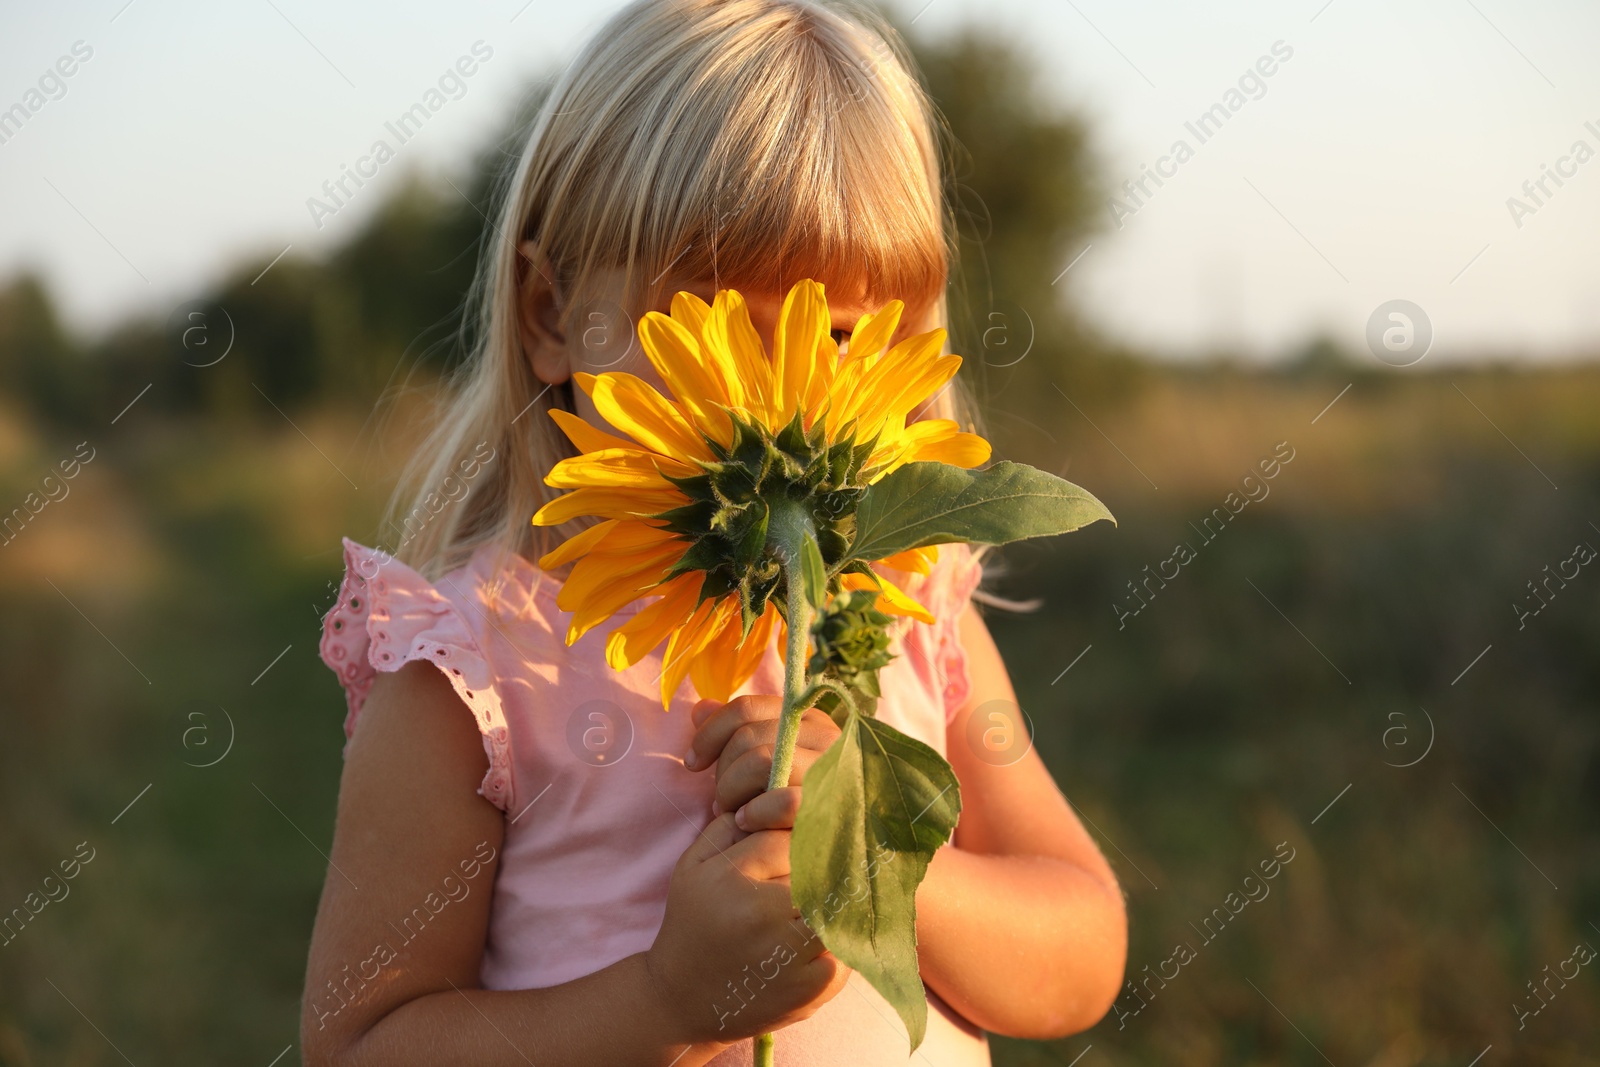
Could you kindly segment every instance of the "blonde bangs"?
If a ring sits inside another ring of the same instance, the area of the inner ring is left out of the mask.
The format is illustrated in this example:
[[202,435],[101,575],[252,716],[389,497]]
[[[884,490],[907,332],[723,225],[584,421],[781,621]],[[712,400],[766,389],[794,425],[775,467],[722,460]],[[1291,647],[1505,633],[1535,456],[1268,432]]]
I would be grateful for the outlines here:
[[[601,34],[593,55],[578,60],[623,72],[622,84],[569,83],[553,107],[558,120],[587,121],[589,132],[561,178],[549,183],[550,201],[535,208],[529,231],[570,287],[582,293],[599,271],[621,269],[635,294],[655,304],[667,277],[713,279],[719,286],[778,292],[809,276],[871,304],[898,297],[915,306],[940,301],[948,278],[948,249],[927,100],[891,43],[892,35],[813,4],[767,0],[678,0],[635,8],[640,33]],[[693,36],[666,32],[687,17],[697,26]]]
[[947,264],[940,227],[921,224],[892,180],[893,163],[877,171],[863,158],[858,162],[843,161],[842,174],[829,166],[817,180],[786,173],[750,175],[750,194],[735,213],[694,212],[660,227],[661,240],[640,246],[636,263],[617,263],[631,278],[644,280],[637,292],[647,306],[661,302],[661,279],[668,276],[714,279],[718,287],[781,294],[801,278],[823,280],[832,292],[875,306],[897,298],[914,307],[926,307],[941,299],[947,283]]

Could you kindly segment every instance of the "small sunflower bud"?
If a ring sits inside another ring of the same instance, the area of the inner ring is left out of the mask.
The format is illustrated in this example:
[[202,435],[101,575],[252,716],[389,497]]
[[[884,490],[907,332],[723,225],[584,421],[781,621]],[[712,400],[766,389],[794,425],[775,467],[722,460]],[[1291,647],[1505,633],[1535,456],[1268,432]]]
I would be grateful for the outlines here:
[[880,696],[876,673],[893,659],[888,650],[889,640],[886,627],[891,619],[874,607],[878,594],[875,590],[857,590],[833,596],[824,611],[818,614],[811,631],[813,654],[808,664],[808,673],[824,675],[851,689],[872,697]]

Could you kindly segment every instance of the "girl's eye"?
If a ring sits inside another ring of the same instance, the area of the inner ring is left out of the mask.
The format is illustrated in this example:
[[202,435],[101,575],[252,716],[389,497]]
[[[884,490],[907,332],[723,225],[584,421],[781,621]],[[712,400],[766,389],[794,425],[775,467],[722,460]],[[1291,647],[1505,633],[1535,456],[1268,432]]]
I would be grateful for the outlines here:
[[838,329],[833,329],[830,334],[835,343],[841,345],[845,342],[851,332],[842,328]]

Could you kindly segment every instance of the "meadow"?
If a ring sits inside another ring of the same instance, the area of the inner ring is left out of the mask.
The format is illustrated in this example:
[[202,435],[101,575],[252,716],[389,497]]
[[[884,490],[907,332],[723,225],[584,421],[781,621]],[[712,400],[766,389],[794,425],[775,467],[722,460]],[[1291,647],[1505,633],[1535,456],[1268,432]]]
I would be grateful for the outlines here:
[[[1043,601],[1032,611],[986,609],[1045,758],[1119,872],[1134,920],[1128,992],[1096,1031],[1052,1045],[995,1040],[999,1064],[1067,1063],[1088,1044],[1113,1064],[1313,1063],[1319,1050],[1336,1063],[1462,1064],[1491,1043],[1511,1063],[1589,1063],[1600,1039],[1591,975],[1580,975],[1519,1029],[1515,1008],[1577,942],[1599,943],[1600,773],[1596,758],[1596,576],[1586,569],[1522,627],[1511,604],[1595,530],[1600,372],[1488,372],[1365,378],[1320,415],[1342,383],[1234,373],[1163,375],[1115,408],[1055,419],[1055,457],[1110,504],[1121,524],[1004,552],[986,586],[999,596]],[[0,949],[0,1062],[94,1064],[117,1060],[84,1015],[136,1063],[180,1051],[185,1059],[265,1063],[294,1038],[306,940],[322,878],[340,766],[342,695],[316,656],[318,622],[339,573],[339,536],[377,540],[380,505],[406,443],[410,397],[395,411],[304,411],[293,426],[269,409],[250,422],[138,420],[138,406],[101,434],[72,488],[0,551],[7,702],[0,900],[15,906],[83,842],[95,853],[68,889]],[[1113,604],[1237,487],[1240,477],[1282,440],[1296,453],[1254,502],[1122,626]],[[19,498],[64,449],[13,409],[4,420],[4,489]],[[1206,920],[1281,843],[1295,858],[1225,926]],[[1560,488],[1555,490],[1454,387],[1478,402]]]
[[[1321,345],[1262,369],[1223,359],[1180,366],[1126,352],[1072,320],[1049,283],[1097,210],[1082,124],[1038,108],[1004,44],[974,38],[922,54],[938,99],[967,149],[955,172],[964,263],[953,292],[957,340],[999,454],[1054,470],[1100,495],[1120,521],[993,557],[985,590],[1017,605],[985,608],[1044,759],[1120,875],[1133,924],[1127,990],[1098,1028],[1058,1043],[993,1040],[997,1065],[1571,1065],[1600,1063],[1596,978],[1577,946],[1600,946],[1600,569],[1586,565],[1600,532],[1600,366],[1430,360],[1401,371]],[[228,312],[233,348],[216,363],[183,342],[166,307],[95,341],[76,336],[34,278],[0,282],[0,514],[15,514],[0,546],[0,665],[6,684],[0,763],[0,914],[31,911],[0,933],[0,1065],[180,1062],[292,1065],[310,924],[324,875],[341,763],[343,695],[316,653],[320,621],[340,575],[340,537],[393,545],[382,507],[447,368],[460,358],[454,325],[501,156],[491,145],[462,196],[410,180],[328,261],[243,262],[196,301]],[[1023,359],[988,348],[990,310],[1030,308],[1040,343]]]

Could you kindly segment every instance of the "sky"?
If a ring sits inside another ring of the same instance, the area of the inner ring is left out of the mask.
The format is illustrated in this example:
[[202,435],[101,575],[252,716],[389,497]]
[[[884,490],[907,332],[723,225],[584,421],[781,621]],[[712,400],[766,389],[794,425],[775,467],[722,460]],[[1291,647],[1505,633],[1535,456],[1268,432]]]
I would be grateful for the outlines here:
[[[1433,361],[1503,356],[1545,362],[1600,354],[1600,67],[1588,53],[1600,36],[1600,5],[1561,0],[1521,6],[1506,0],[1327,0],[1186,4],[1163,0],[914,0],[892,8],[918,32],[940,37],[982,23],[1012,35],[1037,57],[1046,103],[1086,115],[1107,189],[1100,233],[1062,254],[1056,289],[1110,335],[1161,356],[1182,360],[1224,348],[1261,361],[1282,358],[1319,334],[1362,350],[1375,317],[1386,328],[1391,301],[1404,300]],[[308,0],[90,0],[77,4],[14,6],[0,14],[0,114],[18,104],[31,111],[19,129],[0,120],[0,281],[25,268],[42,271],[74,331],[90,337],[138,314],[160,318],[245,257],[323,254],[347,239],[408,170],[456,178],[534,79],[560,67],[620,4],[605,0],[318,4]],[[313,212],[307,202],[365,154],[393,120],[445,78],[446,103],[333,214]]]

